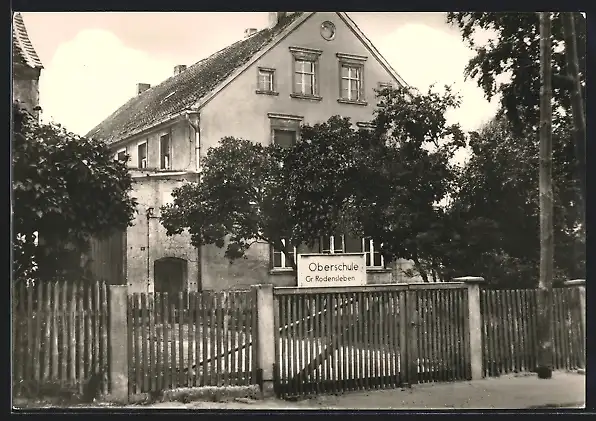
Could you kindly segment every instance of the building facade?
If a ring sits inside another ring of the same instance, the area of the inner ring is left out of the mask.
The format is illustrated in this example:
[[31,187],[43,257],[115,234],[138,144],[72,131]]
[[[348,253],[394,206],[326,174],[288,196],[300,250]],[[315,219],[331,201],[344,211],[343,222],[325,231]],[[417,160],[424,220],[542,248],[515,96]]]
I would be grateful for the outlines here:
[[[376,106],[375,89],[387,84],[395,85],[404,83],[345,12],[271,12],[268,27],[260,31],[247,28],[245,38],[191,66],[176,66],[173,76],[155,87],[139,83],[137,95],[86,135],[101,138],[110,144],[117,160],[129,156],[128,163],[135,181],[134,194],[139,203],[137,217],[126,233],[104,243],[95,242],[92,257],[97,273],[105,276],[110,271],[133,291],[166,291],[231,288],[267,282],[279,285],[295,285],[295,276],[282,254],[271,249],[268,244],[254,243],[248,251],[247,258],[230,263],[224,256],[224,250],[215,246],[193,247],[187,234],[168,237],[159,221],[159,208],[172,200],[171,190],[187,181],[197,181],[203,155],[227,135],[269,144],[273,142],[286,146],[299,138],[301,125],[323,122],[333,115],[348,117],[356,124],[368,124]],[[387,269],[372,240],[351,239],[339,235],[320,240],[319,252],[365,251],[367,258],[369,283],[399,282],[400,270]],[[116,266],[112,262],[119,249],[123,257]],[[397,262],[399,269],[408,268],[408,262]]]

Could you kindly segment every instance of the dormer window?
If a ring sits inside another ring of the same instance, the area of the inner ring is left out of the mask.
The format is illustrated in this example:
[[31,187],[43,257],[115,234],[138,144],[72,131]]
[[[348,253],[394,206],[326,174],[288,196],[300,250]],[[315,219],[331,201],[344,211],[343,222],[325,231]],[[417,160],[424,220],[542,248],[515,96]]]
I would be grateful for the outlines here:
[[147,141],[143,141],[143,142],[138,144],[137,150],[138,160],[138,168],[142,169],[146,169],[148,167],[147,154],[148,150],[147,149]]
[[257,88],[256,93],[263,94],[270,94],[277,95],[275,83],[275,69],[269,68],[259,67],[257,74]]

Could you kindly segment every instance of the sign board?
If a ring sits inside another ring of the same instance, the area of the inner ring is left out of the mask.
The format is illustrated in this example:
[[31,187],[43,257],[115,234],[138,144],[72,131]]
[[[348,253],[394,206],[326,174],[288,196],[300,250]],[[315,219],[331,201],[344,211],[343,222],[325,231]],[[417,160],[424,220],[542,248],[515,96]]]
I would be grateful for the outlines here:
[[339,253],[335,254],[298,254],[297,263],[298,287],[327,287],[350,286],[359,286],[366,285],[366,259],[364,253]]

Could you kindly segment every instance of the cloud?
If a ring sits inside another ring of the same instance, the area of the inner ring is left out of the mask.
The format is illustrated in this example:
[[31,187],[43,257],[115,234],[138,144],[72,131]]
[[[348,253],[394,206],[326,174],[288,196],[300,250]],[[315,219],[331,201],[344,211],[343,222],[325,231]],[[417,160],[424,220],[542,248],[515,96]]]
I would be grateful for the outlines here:
[[378,43],[378,48],[384,56],[407,83],[425,92],[434,83],[437,90],[441,91],[444,85],[452,85],[454,91],[463,97],[460,108],[449,112],[447,116],[450,123],[460,123],[464,130],[474,130],[478,128],[495,114],[497,107],[497,100],[487,101],[484,97],[483,92],[472,79],[465,81],[464,70],[468,62],[474,55],[474,51],[468,48],[457,34],[448,31],[436,29],[422,24],[406,24],[388,35]]
[[74,133],[84,135],[97,124],[136,94],[136,83],[158,84],[173,73],[173,63],[153,58],[144,52],[127,47],[115,35],[106,30],[82,30],[73,39],[60,45],[50,62],[42,72],[40,80],[40,101],[43,111],[44,120],[53,120],[61,124]]

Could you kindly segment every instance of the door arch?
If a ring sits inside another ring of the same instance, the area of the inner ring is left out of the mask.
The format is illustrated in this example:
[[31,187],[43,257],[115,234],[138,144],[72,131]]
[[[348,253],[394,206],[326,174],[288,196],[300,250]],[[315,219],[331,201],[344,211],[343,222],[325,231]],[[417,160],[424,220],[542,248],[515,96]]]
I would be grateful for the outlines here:
[[186,259],[174,257],[164,257],[154,261],[154,292],[178,293],[180,291],[184,291],[187,278],[188,264]]

